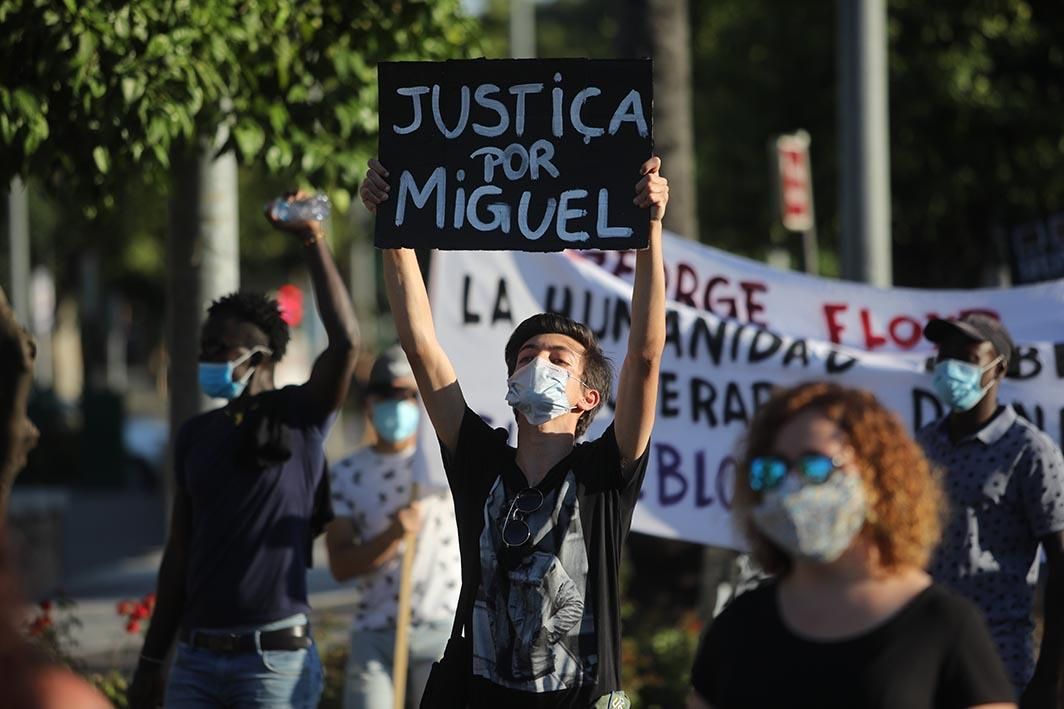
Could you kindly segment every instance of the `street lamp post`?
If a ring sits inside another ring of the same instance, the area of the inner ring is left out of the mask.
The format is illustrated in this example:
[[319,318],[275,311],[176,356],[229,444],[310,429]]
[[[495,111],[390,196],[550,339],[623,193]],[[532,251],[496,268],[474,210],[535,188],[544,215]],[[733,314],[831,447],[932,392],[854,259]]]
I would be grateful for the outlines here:
[[884,287],[892,283],[890,182],[887,36],[885,0],[837,0],[839,93],[840,144],[841,254],[843,277]]

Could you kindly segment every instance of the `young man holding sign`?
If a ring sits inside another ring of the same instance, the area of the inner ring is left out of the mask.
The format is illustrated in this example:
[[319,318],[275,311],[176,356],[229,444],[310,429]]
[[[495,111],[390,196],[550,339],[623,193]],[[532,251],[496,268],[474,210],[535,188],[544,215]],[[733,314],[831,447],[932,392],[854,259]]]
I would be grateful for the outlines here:
[[[426,409],[441,444],[448,480],[454,497],[463,563],[463,592],[458,619],[472,640],[472,675],[468,687],[469,707],[627,707],[620,683],[620,610],[618,577],[622,546],[643,479],[656,405],[659,369],[665,340],[665,288],[661,240],[668,188],[656,157],[642,164],[634,204],[649,209],[649,248],[638,252],[627,354],[619,374],[614,423],[594,442],[575,444],[610,393],[612,373],[594,335],[584,325],[558,315],[540,314],[520,323],[506,346],[507,400],[516,411],[518,447],[509,447],[505,430],[493,429],[467,406],[451,362],[437,340],[427,294],[414,251],[405,248],[384,251],[385,281],[400,341],[409,358]],[[359,194],[371,213],[390,196],[389,172],[374,159]]]

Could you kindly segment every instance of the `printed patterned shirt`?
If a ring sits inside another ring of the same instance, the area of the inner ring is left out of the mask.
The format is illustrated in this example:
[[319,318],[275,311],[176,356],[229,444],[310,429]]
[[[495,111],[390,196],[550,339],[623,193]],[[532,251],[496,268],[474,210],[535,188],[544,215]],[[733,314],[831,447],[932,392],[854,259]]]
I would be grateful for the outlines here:
[[[330,471],[333,512],[335,516],[352,518],[359,541],[368,540],[385,530],[391,523],[394,512],[411,502],[414,448],[398,454],[380,454],[367,446],[335,464]],[[453,620],[461,584],[461,564],[453,506],[450,495],[445,492],[429,495],[421,494],[423,522],[417,543],[413,574],[411,624],[415,627],[428,623],[449,625]],[[351,628],[356,631],[395,629],[401,562],[401,550],[399,555],[375,572],[359,577],[356,582],[360,597]]]
[[980,431],[955,443],[950,438],[945,417],[919,430],[917,437],[931,463],[942,472],[951,514],[931,568],[933,577],[968,597],[982,610],[1014,685],[1021,691],[1030,679],[1034,667],[1032,606],[1037,575],[1037,552],[1040,538],[1064,529],[1064,459],[1056,443],[1030,423],[1017,415],[1012,406],[1004,406]]

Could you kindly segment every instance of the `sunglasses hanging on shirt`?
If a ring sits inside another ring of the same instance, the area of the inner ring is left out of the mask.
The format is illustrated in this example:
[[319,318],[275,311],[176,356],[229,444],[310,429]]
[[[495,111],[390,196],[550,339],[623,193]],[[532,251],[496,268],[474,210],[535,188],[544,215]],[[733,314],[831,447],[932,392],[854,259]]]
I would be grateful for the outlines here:
[[518,492],[513,499],[502,526],[502,538],[505,545],[510,548],[524,545],[532,538],[532,532],[526,520],[528,515],[540,509],[544,501],[543,493],[538,488],[527,488]]

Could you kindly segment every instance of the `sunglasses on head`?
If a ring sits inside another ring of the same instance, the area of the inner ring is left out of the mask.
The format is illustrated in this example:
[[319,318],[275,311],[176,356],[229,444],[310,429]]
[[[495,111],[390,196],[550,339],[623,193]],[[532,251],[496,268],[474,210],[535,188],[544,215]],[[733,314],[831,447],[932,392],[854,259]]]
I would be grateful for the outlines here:
[[502,530],[502,537],[504,544],[508,547],[516,547],[521,546],[528,542],[532,536],[531,530],[525,520],[528,515],[538,510],[543,505],[544,499],[543,493],[538,488],[527,488],[518,492],[512,501],[508,512],[504,520]]
[[773,489],[781,483],[789,470],[795,470],[807,483],[820,484],[826,481],[835,470],[839,469],[842,461],[837,457],[832,457],[820,454],[806,454],[792,462],[780,456],[758,456],[751,461],[748,472],[750,489],[757,492]]

